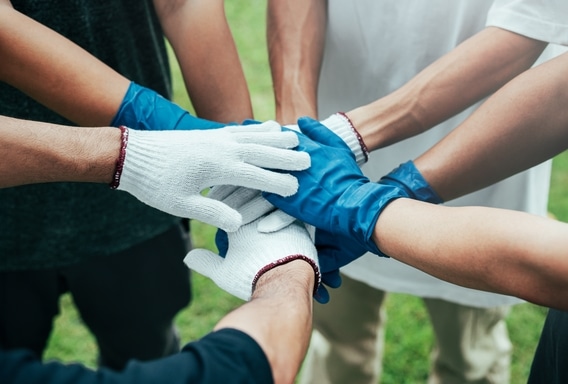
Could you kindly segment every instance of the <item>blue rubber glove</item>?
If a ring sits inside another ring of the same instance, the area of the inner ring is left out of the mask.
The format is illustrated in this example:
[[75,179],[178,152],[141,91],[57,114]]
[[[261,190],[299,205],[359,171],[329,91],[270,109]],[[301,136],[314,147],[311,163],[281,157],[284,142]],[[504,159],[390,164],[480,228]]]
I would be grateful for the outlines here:
[[396,168],[388,174],[382,177],[379,181],[379,184],[396,186],[404,190],[409,198],[426,202],[437,204],[443,203],[443,201],[423,177],[412,161],[407,161]]
[[[354,158],[352,151],[345,145],[344,141],[316,120],[309,118],[300,118],[298,124],[303,133],[298,133],[300,144],[296,149],[309,152],[312,166],[305,171],[291,172],[299,181],[298,193],[285,198],[269,193],[263,194],[268,201],[288,214],[329,233],[352,241],[362,249],[381,256],[385,256],[371,239],[377,219],[384,208],[393,200],[407,195],[403,190],[396,186],[373,183],[363,175]],[[339,256],[336,260],[336,269],[349,263],[352,259]],[[323,273],[331,270],[322,270]]]
[[131,82],[126,94],[116,115],[111,123],[112,126],[119,126],[123,125],[136,130],[191,130],[220,128],[229,125],[203,119],[194,116],[177,105],[150,89]]

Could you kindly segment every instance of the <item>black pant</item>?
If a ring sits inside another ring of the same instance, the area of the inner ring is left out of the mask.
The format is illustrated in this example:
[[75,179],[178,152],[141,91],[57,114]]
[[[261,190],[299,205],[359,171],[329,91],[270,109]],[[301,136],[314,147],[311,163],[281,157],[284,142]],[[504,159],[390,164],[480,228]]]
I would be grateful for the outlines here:
[[59,312],[59,298],[64,293],[69,292],[83,320],[95,337],[98,343],[100,364],[119,371],[131,359],[146,360],[158,358],[179,351],[179,342],[173,319],[180,310],[189,304],[191,297],[189,271],[182,261],[190,247],[188,232],[176,226],[168,231],[152,239],[117,254],[101,257],[96,257],[69,267],[31,271],[0,272],[0,345],[6,348],[26,347],[41,356],[46,346],[54,318]]
[[536,352],[532,364],[528,383],[533,384],[564,384],[568,383],[568,312],[550,309],[546,318]]

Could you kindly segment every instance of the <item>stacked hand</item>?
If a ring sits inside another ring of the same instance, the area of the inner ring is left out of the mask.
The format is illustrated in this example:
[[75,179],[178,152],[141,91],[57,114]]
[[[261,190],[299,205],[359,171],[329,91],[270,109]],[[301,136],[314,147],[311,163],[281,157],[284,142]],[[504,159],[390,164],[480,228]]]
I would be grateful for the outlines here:
[[318,263],[317,252],[308,231],[303,224],[296,222],[281,230],[270,234],[258,232],[257,221],[242,226],[235,232],[228,234],[228,243],[224,249],[220,250],[224,257],[204,249],[197,249],[189,252],[184,261],[189,268],[210,278],[221,288],[231,294],[244,300],[250,299],[256,283],[262,274],[278,266],[297,259],[303,259],[313,267],[316,276],[314,290],[316,292],[321,279]]
[[218,129],[185,131],[164,131],[160,132],[127,130],[128,138],[123,164],[117,166],[123,168],[117,189],[127,191],[146,204],[176,216],[196,219],[231,232],[237,230],[242,223],[242,215],[222,202],[202,196],[200,192],[209,187],[224,184],[247,187],[286,196],[293,194],[297,189],[297,180],[291,175],[272,171],[267,169],[288,171],[306,169],[311,164],[308,154],[290,149],[298,145],[298,138],[294,132],[283,132],[276,122],[268,122],[260,125],[232,126]]

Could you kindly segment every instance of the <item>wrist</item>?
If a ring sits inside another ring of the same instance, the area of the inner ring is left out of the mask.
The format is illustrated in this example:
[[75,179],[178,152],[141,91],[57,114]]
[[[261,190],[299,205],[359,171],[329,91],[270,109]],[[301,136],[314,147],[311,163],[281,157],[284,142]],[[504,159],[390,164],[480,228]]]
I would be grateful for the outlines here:
[[292,290],[298,290],[301,292],[315,293],[316,288],[321,278],[318,266],[314,261],[307,257],[300,255],[293,255],[275,262],[259,271],[253,283],[253,298],[276,294],[281,295]]
[[363,139],[346,114],[341,111],[330,116],[321,122],[325,126],[342,139],[351,150],[355,156],[356,162],[360,165],[368,161],[369,152]]

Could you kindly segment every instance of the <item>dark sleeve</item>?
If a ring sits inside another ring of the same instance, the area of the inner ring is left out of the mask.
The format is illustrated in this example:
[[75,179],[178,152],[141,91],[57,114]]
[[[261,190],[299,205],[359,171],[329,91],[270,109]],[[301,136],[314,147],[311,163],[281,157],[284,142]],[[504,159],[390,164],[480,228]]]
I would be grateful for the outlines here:
[[273,379],[268,361],[260,346],[248,335],[240,331],[232,329],[223,329],[209,334],[198,341],[187,344],[179,354],[148,362],[131,361],[122,372],[116,372],[105,369],[94,371],[78,364],[65,365],[57,362],[42,364],[30,351],[18,350],[0,351],[0,382],[14,384],[30,384],[34,383],[49,384],[92,384],[96,383],[113,384],[135,383],[139,384],[150,383],[166,384],[171,383],[272,383]]

